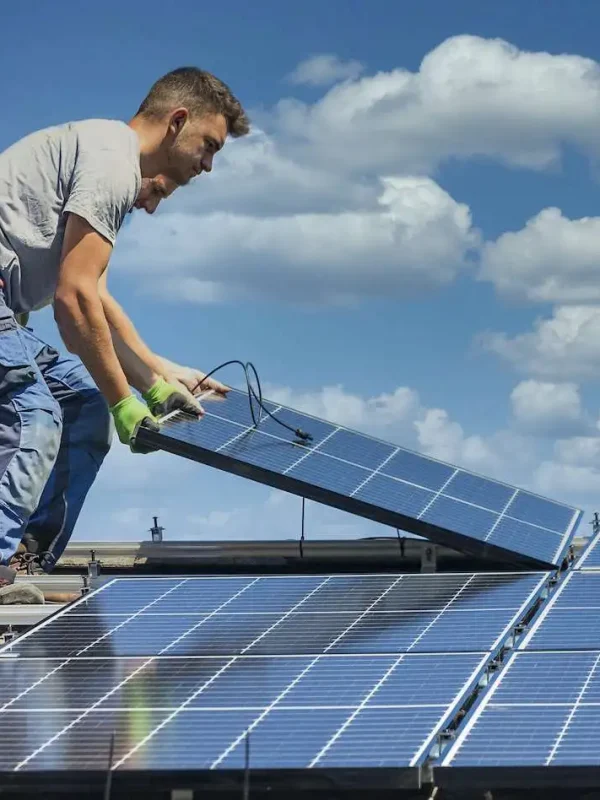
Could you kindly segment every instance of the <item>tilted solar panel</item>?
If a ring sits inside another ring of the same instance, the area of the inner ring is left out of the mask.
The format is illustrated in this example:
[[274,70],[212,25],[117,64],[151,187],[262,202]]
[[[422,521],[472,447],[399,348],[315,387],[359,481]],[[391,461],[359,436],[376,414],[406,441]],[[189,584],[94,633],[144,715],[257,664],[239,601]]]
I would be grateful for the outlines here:
[[439,732],[454,717],[483,674],[494,650],[501,646],[547,585],[549,573],[470,574],[458,575],[365,575],[251,576],[115,579],[0,650],[3,746],[0,750],[0,771],[13,776],[54,770],[81,774],[106,768],[110,732],[115,731],[113,770],[115,774],[166,770],[207,771],[242,769],[247,735],[251,738],[251,767],[272,770],[365,770],[416,766],[425,759]]
[[576,509],[373,438],[272,403],[264,403],[275,417],[312,435],[312,441],[298,441],[293,434],[267,416],[256,429],[253,424],[246,394],[233,389],[226,399],[217,399],[217,394],[202,400],[206,413],[199,421],[179,413],[164,420],[159,433],[141,429],[137,440],[153,446],[427,538],[432,541],[481,556],[489,556],[539,569],[559,565],[576,531],[582,513]]

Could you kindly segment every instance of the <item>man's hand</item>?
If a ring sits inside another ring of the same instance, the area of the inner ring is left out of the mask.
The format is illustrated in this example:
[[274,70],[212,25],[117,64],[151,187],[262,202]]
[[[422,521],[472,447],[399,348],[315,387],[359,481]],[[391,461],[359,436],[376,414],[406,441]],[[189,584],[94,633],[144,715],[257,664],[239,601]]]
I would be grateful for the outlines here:
[[158,358],[164,367],[163,375],[167,381],[175,385],[179,384],[183,386],[193,395],[211,389],[217,393],[224,396],[230,391],[229,387],[212,378],[205,379],[205,373],[193,368],[182,366],[164,358]]
[[159,378],[148,391],[143,393],[143,397],[154,415],[157,417],[161,417],[175,410],[179,410],[197,417],[201,416],[205,413],[197,400],[184,388],[180,390],[179,386],[168,383],[164,378]]
[[134,446],[133,441],[142,423],[153,430],[159,431],[159,427],[148,407],[134,396],[130,395],[111,407],[110,411],[113,417],[118,438],[124,444],[128,444],[133,452],[145,453],[150,452],[153,448]]

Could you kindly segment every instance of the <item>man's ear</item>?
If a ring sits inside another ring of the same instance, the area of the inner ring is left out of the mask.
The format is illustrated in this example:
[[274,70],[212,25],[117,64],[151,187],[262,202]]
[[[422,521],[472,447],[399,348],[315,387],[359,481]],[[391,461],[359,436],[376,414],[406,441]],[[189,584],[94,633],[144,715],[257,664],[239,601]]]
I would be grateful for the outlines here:
[[189,117],[189,111],[184,107],[180,107],[171,112],[169,119],[169,131],[176,137],[181,133]]

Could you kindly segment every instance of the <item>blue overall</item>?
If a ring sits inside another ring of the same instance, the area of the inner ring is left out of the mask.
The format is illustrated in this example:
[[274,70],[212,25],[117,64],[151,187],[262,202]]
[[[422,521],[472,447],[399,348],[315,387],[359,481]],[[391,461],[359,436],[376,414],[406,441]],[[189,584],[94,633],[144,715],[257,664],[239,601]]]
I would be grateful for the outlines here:
[[44,570],[51,571],[71,537],[85,498],[110,447],[113,429],[111,417],[106,402],[79,359],[63,356],[32,333],[30,329],[19,326],[11,309],[7,307],[0,290],[0,563],[7,564],[16,551],[24,533],[32,534],[41,544],[40,550],[47,554],[39,561]]

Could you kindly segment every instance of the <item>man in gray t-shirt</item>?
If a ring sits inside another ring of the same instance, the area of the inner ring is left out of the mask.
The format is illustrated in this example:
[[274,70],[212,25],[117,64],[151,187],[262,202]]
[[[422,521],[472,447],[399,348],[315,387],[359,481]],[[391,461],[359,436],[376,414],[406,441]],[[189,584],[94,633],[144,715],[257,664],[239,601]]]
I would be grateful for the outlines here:
[[[0,153],[0,458],[0,565],[14,564],[16,550],[36,551],[40,565],[49,572],[62,552],[72,532],[84,500],[110,445],[113,423],[120,441],[131,446],[140,424],[155,426],[157,417],[178,408],[197,415],[204,413],[192,393],[201,385],[226,393],[226,388],[197,371],[167,361],[149,350],[107,287],[107,268],[117,235],[127,214],[137,208],[152,213],[164,198],[202,172],[211,170],[213,158],[228,137],[246,135],[250,125],[238,101],[218,78],[195,68],[179,68],[157,80],[130,122],[88,118],[31,133]],[[17,321],[50,303],[64,344],[78,359],[59,354]],[[0,570],[0,604],[4,577]]]

